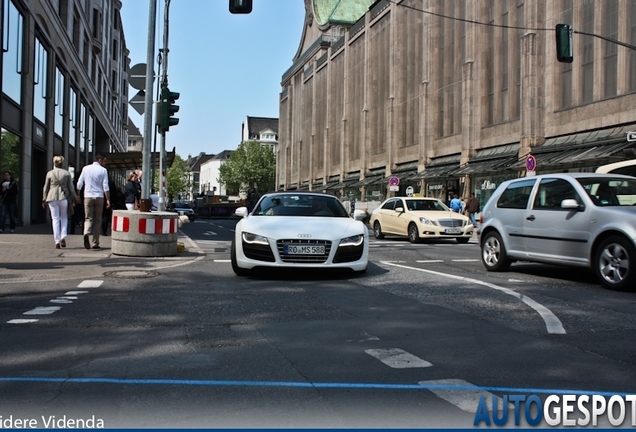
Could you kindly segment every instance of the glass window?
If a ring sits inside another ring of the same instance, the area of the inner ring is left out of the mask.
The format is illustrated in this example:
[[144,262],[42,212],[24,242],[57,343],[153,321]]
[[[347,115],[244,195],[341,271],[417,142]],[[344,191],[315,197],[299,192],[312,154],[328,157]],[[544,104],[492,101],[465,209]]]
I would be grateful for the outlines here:
[[384,210],[393,210],[395,207],[395,203],[398,201],[394,199],[392,199],[388,201],[382,206],[383,211]]
[[548,178],[542,180],[539,186],[536,196],[535,196],[533,208],[540,210],[557,210],[570,211],[570,209],[561,209],[561,202],[566,199],[574,199],[580,204],[582,203],[580,197],[573,187],[568,181],[561,179],[554,179]]
[[74,89],[70,87],[69,114],[68,118],[69,126],[69,143],[72,148],[76,147],[77,142],[77,128],[79,127],[77,113],[77,95]]
[[63,136],[64,128],[64,120],[65,98],[65,77],[61,70],[56,66],[55,97],[55,123],[54,125],[55,133],[59,135],[59,136]]
[[5,171],[11,172],[14,180],[19,181],[20,167],[20,161],[19,157],[21,140],[19,136],[12,133],[6,129],[2,129],[1,132],[0,159],[0,173],[3,175]]
[[3,48],[2,67],[2,89],[5,94],[19,104],[21,103],[22,85],[22,64],[23,36],[23,18],[16,8],[10,0],[3,0],[3,7],[4,11],[2,31]]
[[497,208],[526,209],[531,192],[536,180],[531,179],[512,182],[501,195],[497,203]]
[[40,41],[36,37],[35,44],[34,79],[34,91],[33,108],[34,116],[42,122],[46,124],[46,104],[48,92],[47,86],[48,78],[48,53]]

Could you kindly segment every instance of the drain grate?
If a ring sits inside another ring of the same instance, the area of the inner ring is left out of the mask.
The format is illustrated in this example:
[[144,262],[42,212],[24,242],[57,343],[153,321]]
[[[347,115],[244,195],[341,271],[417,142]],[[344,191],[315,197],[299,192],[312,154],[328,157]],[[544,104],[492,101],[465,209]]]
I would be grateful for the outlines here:
[[148,278],[155,277],[160,275],[160,273],[155,271],[128,270],[121,270],[119,271],[113,271],[105,272],[103,276],[118,278],[136,279],[141,278]]

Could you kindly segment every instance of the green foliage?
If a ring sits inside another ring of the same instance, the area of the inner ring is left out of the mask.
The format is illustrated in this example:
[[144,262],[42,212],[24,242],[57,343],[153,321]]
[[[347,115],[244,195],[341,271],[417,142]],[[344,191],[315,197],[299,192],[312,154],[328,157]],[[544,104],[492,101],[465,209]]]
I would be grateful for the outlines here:
[[18,151],[18,146],[20,141],[20,137],[10,132],[3,130],[1,135],[0,158],[0,175],[6,171],[10,171],[13,175],[14,180],[18,181],[20,173],[19,154],[15,153],[14,150]]
[[234,193],[245,192],[256,182],[261,193],[274,190],[275,184],[276,158],[273,150],[254,141],[248,141],[240,144],[236,151],[234,151],[228,160],[220,166],[218,182],[225,186],[228,191]]
[[166,177],[166,184],[168,201],[173,201],[174,197],[179,195],[183,195],[191,189],[190,180],[190,169],[186,163],[179,155],[175,155],[175,159],[170,167],[167,171]]

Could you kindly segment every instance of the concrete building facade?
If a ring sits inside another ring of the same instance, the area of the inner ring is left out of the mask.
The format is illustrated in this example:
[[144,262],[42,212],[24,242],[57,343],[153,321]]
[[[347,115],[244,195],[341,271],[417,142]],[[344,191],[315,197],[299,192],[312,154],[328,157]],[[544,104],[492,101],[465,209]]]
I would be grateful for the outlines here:
[[27,224],[46,222],[46,210],[41,207],[42,189],[46,172],[51,169],[53,155],[63,155],[70,171],[78,175],[84,165],[91,163],[96,153],[126,152],[128,115],[128,78],[129,60],[120,15],[121,1],[85,0],[0,0],[2,24],[1,38],[3,51],[0,61],[2,97],[0,115],[2,130],[2,146],[0,150],[0,167],[3,171],[11,170],[19,185],[18,206],[19,224]]
[[[343,0],[339,2],[307,0],[305,26],[293,65],[282,75],[277,180],[280,189],[310,189],[351,196],[363,201],[378,201],[390,194],[405,194],[409,185],[414,192],[448,201],[453,192],[465,196],[474,191],[483,204],[502,180],[526,175],[526,157],[533,154],[537,163],[535,172],[591,171],[603,163],[636,157],[633,142],[627,141],[627,133],[636,129],[636,50],[593,36],[600,35],[636,46],[636,0],[513,0],[419,0],[385,1]],[[556,59],[555,27],[559,23],[571,24],[573,30],[574,62],[560,64]]]

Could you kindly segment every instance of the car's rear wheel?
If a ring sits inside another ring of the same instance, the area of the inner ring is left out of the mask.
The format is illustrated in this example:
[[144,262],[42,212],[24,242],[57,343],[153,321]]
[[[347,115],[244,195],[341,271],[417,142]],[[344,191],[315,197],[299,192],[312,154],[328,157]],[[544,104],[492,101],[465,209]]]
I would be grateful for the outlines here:
[[381,226],[379,221],[375,221],[373,227],[375,239],[382,239],[384,238],[384,234],[382,232]]
[[246,276],[249,274],[249,270],[239,267],[237,260],[236,252],[236,248],[235,241],[232,241],[231,248],[231,263],[232,269],[238,277],[239,276]]
[[625,237],[615,235],[608,238],[599,245],[593,264],[595,271],[601,282],[605,287],[612,290],[623,291],[632,290],[636,289],[636,270],[633,265],[636,265],[636,251],[634,247]]
[[419,235],[419,231],[417,225],[414,223],[410,223],[408,227],[408,238],[411,243],[418,243],[420,239]]
[[481,255],[482,263],[488,271],[505,271],[511,266],[511,261],[508,257],[504,245],[500,236],[497,232],[492,231],[485,234],[481,246]]

